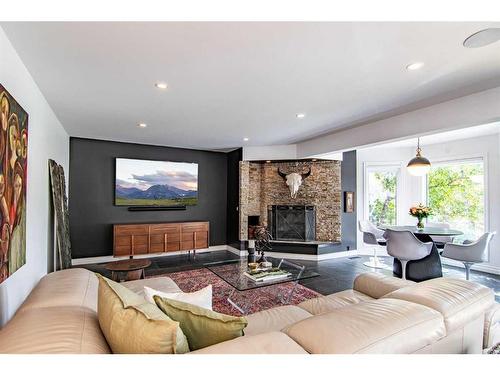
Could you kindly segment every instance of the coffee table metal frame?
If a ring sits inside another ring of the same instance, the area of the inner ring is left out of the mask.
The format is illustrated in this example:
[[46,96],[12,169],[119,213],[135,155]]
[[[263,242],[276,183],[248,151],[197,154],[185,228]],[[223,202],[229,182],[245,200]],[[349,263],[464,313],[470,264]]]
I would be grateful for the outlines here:
[[[278,294],[279,301],[284,304],[288,304],[293,296],[299,281],[308,278],[320,275],[314,272],[307,272],[306,267],[283,259],[279,260],[277,267],[280,268],[287,267],[287,270],[292,274],[285,278],[276,279],[268,281],[257,282],[244,275],[247,270],[247,261],[236,260],[226,261],[205,264],[204,266],[227,283],[232,286],[232,290],[226,300],[236,309],[243,314],[247,313],[248,309],[235,301],[234,297],[237,293],[241,293],[258,288],[289,282],[293,282],[293,288],[286,295]],[[234,263],[234,268],[229,267]]]

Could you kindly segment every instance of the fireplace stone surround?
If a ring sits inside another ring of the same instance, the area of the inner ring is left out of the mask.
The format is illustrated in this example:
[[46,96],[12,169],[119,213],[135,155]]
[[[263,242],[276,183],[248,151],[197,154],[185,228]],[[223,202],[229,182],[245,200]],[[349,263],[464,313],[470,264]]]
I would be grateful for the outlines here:
[[[309,241],[338,242],[341,238],[341,162],[328,160],[298,160],[296,161],[257,162],[244,161],[240,162],[240,200],[239,204],[240,226],[240,241],[248,240],[249,228],[249,218],[258,216],[260,225],[268,226],[268,208],[273,205],[292,206],[314,206],[315,214],[315,239]],[[278,173],[278,168],[285,173],[306,173],[311,167],[311,175],[304,180],[295,199],[291,198],[289,189],[284,180]]]

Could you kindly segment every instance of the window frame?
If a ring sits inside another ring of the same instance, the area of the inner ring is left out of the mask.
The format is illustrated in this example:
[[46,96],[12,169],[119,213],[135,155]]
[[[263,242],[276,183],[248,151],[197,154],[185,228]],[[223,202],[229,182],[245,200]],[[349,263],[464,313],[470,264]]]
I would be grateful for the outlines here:
[[[482,161],[483,165],[483,184],[484,188],[483,203],[484,208],[483,212],[484,228],[485,232],[490,232],[490,222],[489,220],[490,216],[489,209],[490,211],[489,198],[489,173],[488,154],[469,154],[467,155],[459,155],[451,157],[434,158],[431,162],[431,167],[437,165],[450,165],[478,161]],[[422,182],[423,197],[425,198],[425,204],[428,205],[428,175],[426,175]],[[429,221],[428,217],[425,221]]]
[[369,190],[368,174],[372,169],[389,170],[396,170],[396,182],[395,205],[395,218],[396,224],[394,225],[399,225],[400,216],[398,210],[400,204],[400,200],[402,183],[402,170],[403,164],[400,162],[364,162],[363,165],[363,220],[370,220],[369,213],[369,198],[368,194]]

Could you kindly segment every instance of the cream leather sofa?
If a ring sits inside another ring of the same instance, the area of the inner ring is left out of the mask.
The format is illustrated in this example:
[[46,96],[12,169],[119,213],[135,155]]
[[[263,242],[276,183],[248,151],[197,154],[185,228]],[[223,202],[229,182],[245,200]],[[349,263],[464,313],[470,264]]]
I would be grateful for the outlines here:
[[[278,307],[247,316],[249,323],[245,331],[245,336],[196,351],[191,354],[272,353],[300,354],[313,353],[480,353],[483,347],[493,345],[499,336],[500,310],[490,289],[469,281],[450,279],[435,279],[417,284],[374,273],[362,274],[355,280],[353,289],[306,301],[299,305]],[[12,319],[0,332],[0,353],[111,353],[108,345],[100,329],[97,317],[97,279],[93,273],[83,269],[76,268],[49,274],[42,279]],[[179,291],[178,287],[170,278],[163,277],[123,283],[128,287],[141,294],[144,284],[161,291]]]

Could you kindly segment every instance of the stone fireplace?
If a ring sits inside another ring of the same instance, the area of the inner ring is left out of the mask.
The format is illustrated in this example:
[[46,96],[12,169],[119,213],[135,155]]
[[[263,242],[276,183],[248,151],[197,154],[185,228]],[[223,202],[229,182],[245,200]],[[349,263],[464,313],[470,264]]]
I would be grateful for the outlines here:
[[[340,161],[321,160],[313,161],[297,161],[273,162],[254,162],[244,161],[240,162],[240,200],[239,204],[240,224],[240,240],[247,240],[257,217],[260,225],[267,226],[273,234],[273,238],[280,238],[296,241],[322,241],[329,242],[340,241],[341,235],[341,200]],[[305,179],[300,187],[296,198],[290,197],[290,191],[284,180],[278,173],[278,169],[285,174],[295,172],[301,174],[308,172],[310,167],[311,175]],[[272,228],[278,224],[282,225],[287,222],[293,223],[292,228]],[[282,207],[287,207],[290,212],[286,212]],[[272,218],[279,220],[273,222]]]

